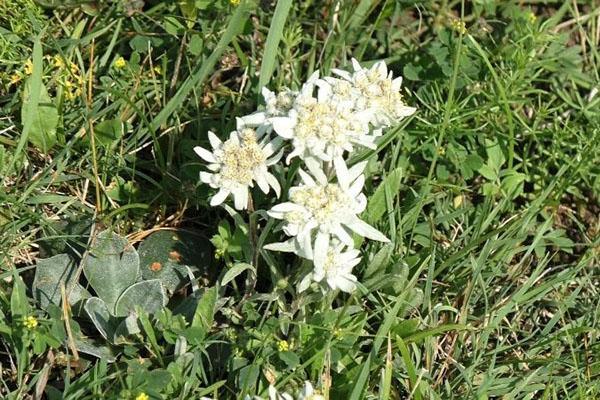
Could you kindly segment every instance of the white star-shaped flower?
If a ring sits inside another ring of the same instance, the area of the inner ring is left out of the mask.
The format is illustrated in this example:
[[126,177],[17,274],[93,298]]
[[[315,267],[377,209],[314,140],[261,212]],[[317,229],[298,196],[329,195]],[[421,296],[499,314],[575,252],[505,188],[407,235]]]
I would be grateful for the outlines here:
[[309,381],[305,381],[304,387],[303,388],[299,395],[298,400],[325,400],[325,397],[317,392]]
[[298,91],[293,91],[287,88],[283,88],[280,92],[276,93],[264,87],[261,92],[265,101],[265,109],[242,117],[238,119],[238,129],[245,127],[254,127],[254,128],[263,126],[267,128],[267,130],[271,130],[271,118],[286,116],[294,104],[295,99],[298,95]]
[[269,400],[293,400],[293,398],[290,394],[286,393],[282,393],[278,392],[274,386],[270,385],[268,389]]
[[[351,152],[356,145],[375,148],[375,135],[371,134],[369,124],[372,118],[370,110],[357,111],[343,102],[332,101],[330,88],[317,88],[319,80],[311,78],[303,87],[295,99],[293,105],[286,115],[270,118],[274,131],[283,138],[292,141],[292,151],[287,157],[287,163],[294,157],[299,157],[303,160],[311,159],[318,162],[323,161],[330,162],[336,157],[340,157],[346,152]],[[317,93],[315,98],[315,88]]]
[[373,118],[371,122],[376,129],[388,127],[397,123],[402,119],[413,114],[417,108],[407,106],[404,102],[400,92],[402,81],[402,77],[393,78],[393,72],[389,71],[384,61],[377,62],[370,69],[362,68],[356,59],[352,59],[353,73],[335,68],[333,72],[351,84],[352,90],[344,89],[345,85],[334,78],[325,78],[324,80],[330,87],[329,91],[333,93],[334,97],[340,101],[344,100],[353,102],[356,110],[371,110]]
[[234,207],[239,210],[247,208],[249,194],[249,190],[256,182],[265,195],[272,187],[278,198],[280,194],[280,185],[276,178],[268,171],[268,167],[278,162],[282,156],[282,152],[275,153],[279,145],[279,139],[272,140],[260,130],[246,128],[231,132],[229,139],[223,142],[212,132],[208,131],[208,137],[213,150],[212,152],[198,146],[193,149],[200,157],[209,163],[207,167],[212,172],[200,172],[200,180],[219,190],[211,199],[210,206],[220,205],[231,193],[234,199]]
[[367,200],[365,195],[361,193],[365,180],[363,173],[366,162],[362,162],[348,169],[341,158],[334,158],[334,165],[337,177],[337,183],[330,183],[322,171],[317,172],[313,169],[313,177],[301,169],[299,172],[302,182],[299,186],[292,187],[289,192],[289,201],[274,206],[268,213],[271,217],[284,221],[283,231],[293,238],[289,241],[265,246],[266,249],[281,251],[292,251],[304,258],[313,259],[316,265],[323,265],[329,249],[331,239],[335,238],[348,246],[353,247],[352,232],[367,238],[384,242],[390,242],[383,234],[362,220],[357,216],[366,208]]
[[315,257],[315,269],[310,273],[300,282],[298,290],[302,292],[309,286],[311,281],[326,283],[328,287],[334,290],[338,289],[351,294],[356,288],[357,277],[352,274],[352,269],[360,262],[359,251],[354,249],[343,251],[346,246],[339,242],[330,246],[324,259]]

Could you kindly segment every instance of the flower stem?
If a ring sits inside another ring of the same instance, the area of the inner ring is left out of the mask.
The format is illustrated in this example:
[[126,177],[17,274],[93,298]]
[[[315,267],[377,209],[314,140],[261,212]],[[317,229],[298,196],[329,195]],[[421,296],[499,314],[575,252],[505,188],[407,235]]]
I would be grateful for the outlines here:
[[253,215],[255,211],[252,195],[250,194],[248,198],[248,221],[251,245],[252,245],[252,259],[251,264],[254,268],[249,271],[246,281],[246,285],[244,299],[250,297],[255,288],[257,281],[258,255],[258,246],[257,223],[257,219],[255,215]]

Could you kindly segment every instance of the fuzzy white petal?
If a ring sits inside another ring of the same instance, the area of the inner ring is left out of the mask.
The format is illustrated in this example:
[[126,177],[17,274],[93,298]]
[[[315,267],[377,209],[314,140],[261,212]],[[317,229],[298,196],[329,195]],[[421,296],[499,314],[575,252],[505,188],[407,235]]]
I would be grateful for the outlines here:
[[284,117],[273,117],[271,121],[273,128],[278,135],[286,139],[290,139],[294,137],[294,132],[293,128],[294,124],[290,118]]
[[234,202],[234,207],[238,210],[243,210],[247,208],[248,200],[248,189],[244,188],[237,188],[233,190]]
[[213,131],[208,131],[208,138],[211,145],[213,149],[219,148],[222,144],[222,142]]
[[281,187],[278,180],[271,174],[269,172],[266,176],[266,178],[269,184],[274,190],[276,194],[276,197],[279,198],[281,194]]
[[319,231],[316,237],[314,251],[314,263],[316,268],[322,269],[324,265],[328,255],[330,239],[330,233],[326,232]]
[[200,172],[200,180],[204,183],[211,183],[212,181],[213,174],[206,172]]
[[210,203],[211,206],[217,206],[221,204],[227,197],[230,193],[230,191],[222,188],[211,198]]
[[360,219],[356,218],[355,220],[347,224],[347,226],[358,234],[364,237],[374,240],[380,241],[386,243],[390,241],[385,235],[370,225]]
[[284,242],[272,243],[263,246],[263,249],[271,251],[286,252],[294,252],[295,248],[294,242],[293,239]]
[[218,161],[217,160],[211,152],[199,146],[195,146],[197,147],[194,147],[194,152],[200,157],[206,161],[210,163],[215,163]]

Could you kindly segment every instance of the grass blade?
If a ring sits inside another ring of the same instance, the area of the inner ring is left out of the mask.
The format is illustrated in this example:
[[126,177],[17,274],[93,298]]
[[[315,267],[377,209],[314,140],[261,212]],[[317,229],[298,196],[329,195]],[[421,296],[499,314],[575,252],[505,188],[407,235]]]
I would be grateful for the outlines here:
[[283,34],[283,30],[292,4],[292,0],[279,0],[275,9],[273,18],[269,29],[262,61],[257,89],[259,91],[267,84],[273,73],[279,45]]
[[379,350],[393,325],[397,320],[397,316],[400,311],[406,304],[405,298],[409,292],[408,288],[412,288],[416,283],[422,270],[429,260],[426,259],[420,266],[413,276],[407,286],[407,290],[398,295],[395,299],[393,308],[385,317],[383,322],[379,328],[374,340],[369,355],[363,364],[360,374],[350,396],[350,400],[358,400],[364,398],[364,393],[365,386],[368,380],[372,360],[377,358]]
[[192,73],[183,83],[173,97],[152,121],[150,127],[152,131],[156,131],[161,125],[165,123],[168,117],[174,113],[176,109],[182,105],[189,94],[194,88],[198,88],[206,79],[221,56],[235,36],[239,34],[249,16],[253,6],[252,3],[242,3],[236,10],[229,21],[227,28],[211,55],[197,66]]
[[43,57],[40,35],[34,39],[33,54],[33,71],[30,80],[31,85],[30,98],[27,109],[24,111],[25,118],[23,122],[23,130],[20,138],[14,153],[15,155],[10,164],[8,171],[12,171],[16,162],[20,157],[24,147],[27,142],[29,134],[31,130],[40,99],[40,93],[42,82],[42,55]]

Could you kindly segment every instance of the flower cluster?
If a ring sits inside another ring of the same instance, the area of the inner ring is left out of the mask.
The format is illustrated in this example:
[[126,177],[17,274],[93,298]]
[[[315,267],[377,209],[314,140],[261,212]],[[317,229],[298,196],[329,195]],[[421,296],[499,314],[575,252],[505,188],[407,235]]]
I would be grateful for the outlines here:
[[[73,101],[82,95],[85,83],[84,78],[77,64],[69,61],[62,56],[57,54],[52,57],[48,55],[43,58],[52,65],[53,79],[63,89],[64,97],[67,101]],[[33,74],[33,62],[29,58],[24,64],[22,71],[15,71],[10,77],[9,85],[16,85],[25,78]]]
[[209,203],[214,206],[222,203],[231,194],[236,209],[246,209],[251,199],[249,191],[256,183],[265,194],[272,188],[279,198],[280,192],[279,180],[268,171],[270,166],[280,161],[287,143],[290,148],[285,160],[288,165],[296,157],[302,161],[297,173],[298,182],[288,190],[288,201],[276,205],[266,213],[271,217],[282,221],[282,231],[291,238],[285,242],[268,244],[264,249],[292,252],[313,262],[314,268],[299,284],[299,291],[305,290],[313,281],[325,284],[330,288],[350,292],[356,288],[356,279],[351,269],[360,262],[359,252],[355,249],[352,234],[383,242],[389,241],[383,234],[358,217],[366,209],[367,199],[363,193],[365,161],[347,167],[348,156],[357,148],[376,148],[376,141],[384,129],[397,124],[401,119],[414,113],[416,109],[405,104],[400,91],[402,77],[394,78],[384,62],[378,62],[370,68],[363,68],[356,60],[352,60],[353,72],[334,70],[335,76],[319,77],[318,72],[312,75],[297,92],[286,88],[276,94],[264,88],[262,92],[265,102],[265,109],[237,119],[237,128],[224,143],[214,133],[208,132],[212,151],[199,147],[195,148],[196,153],[208,163],[209,172],[201,172],[201,181],[218,190]]

